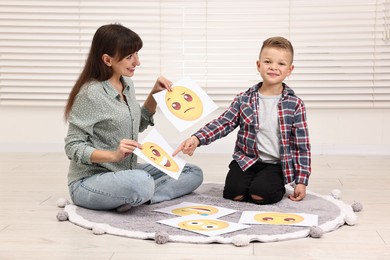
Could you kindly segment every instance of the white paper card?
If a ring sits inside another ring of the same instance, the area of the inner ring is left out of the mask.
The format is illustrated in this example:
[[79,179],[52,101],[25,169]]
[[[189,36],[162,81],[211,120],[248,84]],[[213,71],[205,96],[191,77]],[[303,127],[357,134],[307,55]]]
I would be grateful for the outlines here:
[[163,113],[167,118],[179,131],[183,131],[196,123],[218,108],[217,106],[212,100],[191,78],[185,78],[175,82],[172,86],[172,91],[166,91],[168,90],[161,91],[153,95],[154,98]]
[[135,154],[141,158],[146,162],[151,164],[171,177],[175,179],[178,179],[186,163],[184,160],[177,155],[173,158],[172,155],[174,151],[169,145],[163,137],[159,134],[157,130],[152,129],[144,139],[141,143],[142,147],[142,150],[137,148],[134,150],[134,154]]
[[193,215],[207,216],[213,218],[217,218],[231,214],[235,212],[236,212],[236,210],[210,205],[196,203],[188,202],[182,202],[182,203],[175,205],[159,209],[153,210],[155,211],[163,213],[172,214],[179,216],[185,216],[195,214]]
[[252,211],[244,211],[241,216],[239,223],[252,224],[278,225],[282,225],[305,226],[318,226],[318,217],[317,215],[302,213],[288,213],[274,212]]
[[240,230],[245,229],[250,227],[250,226],[242,224],[230,222],[205,216],[195,215],[190,215],[188,216],[180,217],[176,218],[157,221],[156,222],[174,227],[193,232],[208,236],[215,236]]

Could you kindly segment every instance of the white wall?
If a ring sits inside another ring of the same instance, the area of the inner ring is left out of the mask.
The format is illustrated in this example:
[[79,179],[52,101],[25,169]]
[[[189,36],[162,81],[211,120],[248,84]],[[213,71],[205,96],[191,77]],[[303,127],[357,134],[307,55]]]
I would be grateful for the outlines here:
[[[331,154],[390,155],[390,109],[308,109],[308,120],[313,154]],[[0,107],[0,152],[63,152],[63,140],[66,134],[66,125],[62,117],[63,109],[59,107]],[[206,122],[220,114],[223,110],[218,110],[203,121],[195,126],[181,133],[158,111],[155,118],[156,128],[174,148]],[[228,136],[215,142],[211,145],[199,148],[197,153],[231,153],[233,149],[235,140],[235,132]],[[144,134],[140,134],[141,141]]]

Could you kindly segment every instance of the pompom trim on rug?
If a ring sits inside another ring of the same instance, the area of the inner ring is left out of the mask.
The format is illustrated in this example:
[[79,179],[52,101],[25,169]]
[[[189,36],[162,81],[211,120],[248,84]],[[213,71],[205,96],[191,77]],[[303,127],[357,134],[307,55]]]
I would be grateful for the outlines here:
[[[262,206],[249,203],[229,201],[222,198],[223,184],[208,183],[204,184],[193,193],[174,200],[151,205],[143,205],[133,208],[128,213],[120,213],[113,211],[95,211],[82,208],[60,199],[58,204],[63,210],[57,213],[58,221],[68,221],[81,227],[92,230],[92,234],[99,235],[108,234],[136,239],[153,240],[160,245],[169,242],[200,243],[204,244],[211,243],[233,244],[237,246],[246,246],[252,242],[275,242],[308,237],[321,238],[325,233],[333,231],[345,224],[354,226],[357,222],[357,216],[354,212],[361,211],[362,204],[355,202],[354,207],[345,203],[340,200],[340,192],[337,192],[337,196],[329,195],[322,195],[308,191],[305,199],[299,203],[288,200],[287,195],[293,191],[291,185],[286,185],[287,191],[285,198],[276,204]],[[178,204],[183,201],[187,201],[230,208],[237,210],[236,215],[221,217],[229,221],[238,222],[237,218],[244,210],[278,212],[296,212],[316,214],[319,216],[319,225],[310,227],[280,227],[280,231],[270,230],[276,225],[254,225],[244,231],[228,233],[223,235],[210,237],[163,225],[155,222],[157,220],[177,217],[176,216],[152,211],[156,209]],[[138,222],[143,221],[147,215],[155,217],[148,222],[140,223],[139,228],[133,226]],[[119,223],[108,224],[111,220]],[[334,212],[334,216],[329,215],[329,211]]]

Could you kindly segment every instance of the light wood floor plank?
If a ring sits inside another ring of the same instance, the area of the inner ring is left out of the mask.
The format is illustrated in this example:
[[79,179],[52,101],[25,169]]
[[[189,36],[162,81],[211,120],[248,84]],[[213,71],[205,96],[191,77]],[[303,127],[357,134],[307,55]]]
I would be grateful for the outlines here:
[[[344,226],[334,232],[326,233],[319,239],[309,238],[273,243],[252,243],[246,247],[235,247],[234,245],[170,243],[158,246],[154,241],[132,239],[108,235],[93,235],[92,232],[67,222],[60,222],[56,219],[58,198],[69,198],[66,182],[66,174],[69,161],[63,153],[0,153],[0,259],[156,259],[160,260],[169,259],[227,259],[237,259],[243,260],[256,259],[390,259],[390,204],[389,200],[390,194],[390,157],[380,156],[313,156],[313,170],[308,189],[316,193],[327,195],[335,189],[341,190],[341,200],[349,205],[356,201],[363,203],[364,211],[357,213],[359,217],[357,226]],[[205,182],[219,182],[223,183],[228,169],[227,166],[231,159],[230,155],[208,155],[187,156],[186,161],[200,165],[204,169]]]

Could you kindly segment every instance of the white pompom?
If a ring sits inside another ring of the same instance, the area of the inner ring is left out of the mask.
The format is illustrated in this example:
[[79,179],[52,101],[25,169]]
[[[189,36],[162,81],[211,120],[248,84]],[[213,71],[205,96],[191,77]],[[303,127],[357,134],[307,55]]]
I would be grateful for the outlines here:
[[95,225],[92,229],[93,234],[97,235],[101,235],[105,234],[105,230],[103,228],[96,226]]
[[245,235],[237,235],[233,237],[232,242],[235,246],[240,247],[247,246],[251,243],[250,242],[249,236]]
[[340,199],[341,197],[341,191],[338,189],[333,189],[331,192],[332,197],[336,199]]
[[358,221],[357,215],[353,214],[348,214],[345,219],[346,223],[351,226],[355,225],[356,223],[357,225],[357,219]]
[[59,198],[57,201],[57,205],[59,208],[63,208],[67,205],[70,204],[69,201],[64,198]]

